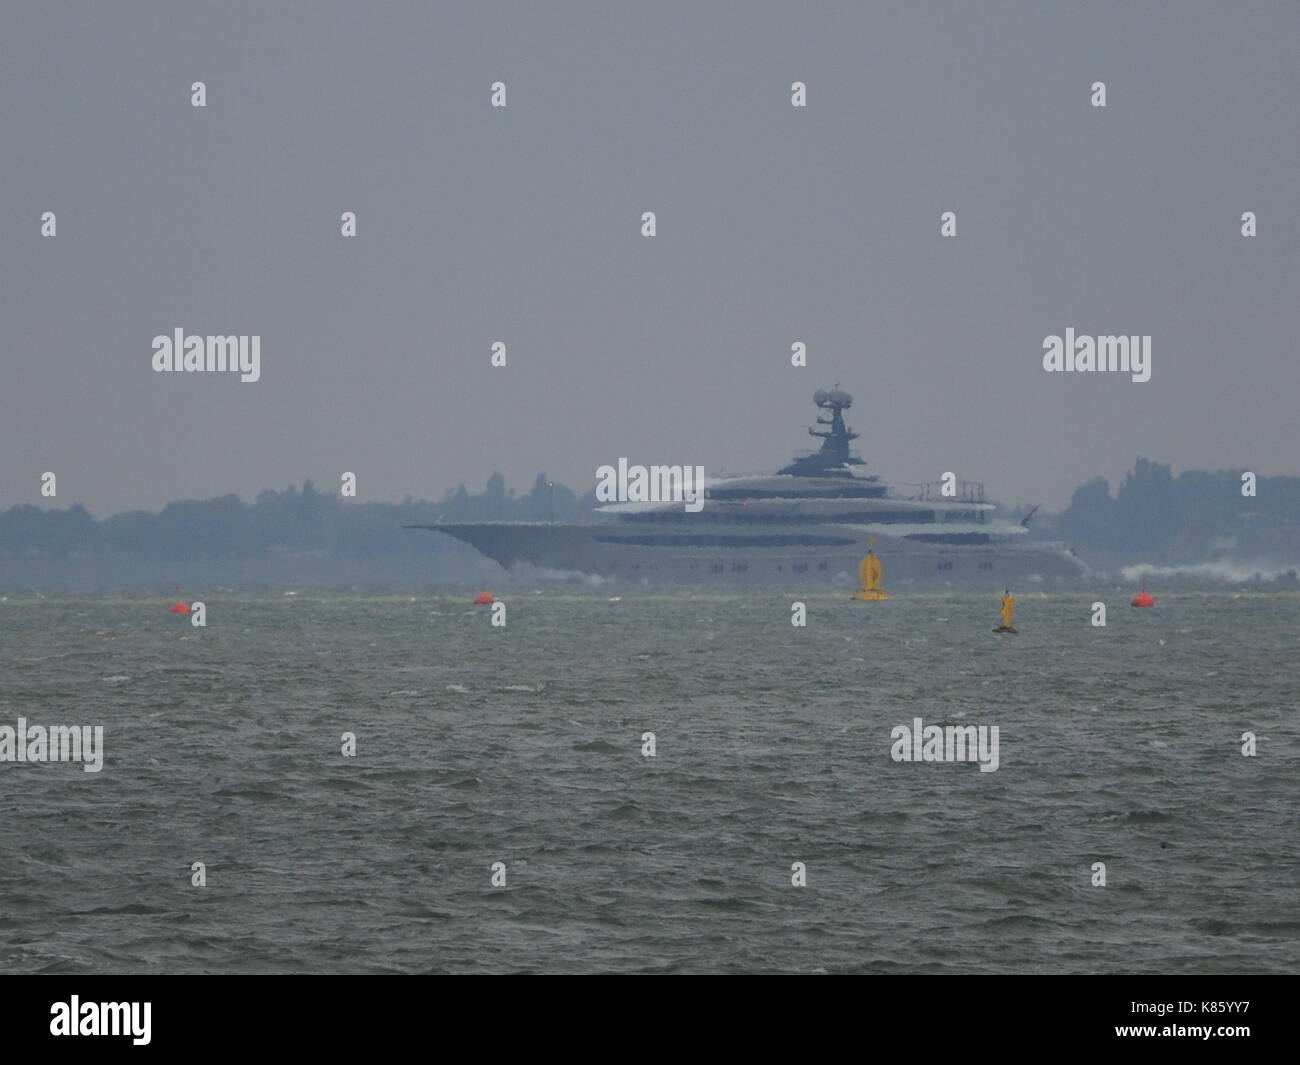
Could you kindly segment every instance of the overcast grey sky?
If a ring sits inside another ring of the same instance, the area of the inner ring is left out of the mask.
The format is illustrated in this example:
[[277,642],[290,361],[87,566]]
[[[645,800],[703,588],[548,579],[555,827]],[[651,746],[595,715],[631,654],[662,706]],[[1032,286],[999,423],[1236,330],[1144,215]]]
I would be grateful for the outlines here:
[[[85,502],[96,515],[313,479],[337,491],[341,472],[357,472],[360,500],[435,497],[462,480],[476,491],[494,468],[522,491],[540,469],[584,491],[602,462],[702,463],[709,473],[773,470],[810,442],[811,392],[839,381],[857,399],[849,419],[871,468],[893,481],[933,480],[950,469],[1006,500],[1064,505],[1076,483],[1099,473],[1115,480],[1139,453],[1184,468],[1246,467],[1262,474],[1300,474],[1297,212],[1300,3],[1235,3],[596,3],[75,4],[6,1],[0,14],[0,352],[0,505]],[[152,337],[175,330],[262,335],[262,378],[152,372]],[[1152,335],[1153,379],[1043,372],[1042,339],[1072,326],[1081,333]],[[39,476],[58,473],[58,499],[41,500]],[[489,85],[506,82],[508,107],[489,107]],[[809,367],[790,367],[793,341],[808,344]],[[958,236],[939,236],[942,211],[957,212]],[[808,108],[790,106],[793,81],[808,83]],[[359,236],[341,237],[339,216],[356,211]],[[507,368],[488,365],[494,340],[508,345]],[[658,236],[640,236],[641,212],[657,212]],[[57,237],[40,237],[41,212],[57,213]],[[190,84],[206,82],[207,108],[191,107]],[[1107,107],[1089,106],[1092,82],[1106,82]],[[1257,212],[1259,236],[1239,235],[1246,210]]]

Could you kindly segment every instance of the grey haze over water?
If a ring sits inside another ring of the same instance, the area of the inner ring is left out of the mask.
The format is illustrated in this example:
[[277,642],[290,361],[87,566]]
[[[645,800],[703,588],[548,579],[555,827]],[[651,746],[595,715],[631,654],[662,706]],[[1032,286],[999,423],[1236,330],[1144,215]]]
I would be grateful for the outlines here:
[[[97,775],[73,765],[0,765],[0,970],[31,972],[1031,972],[1283,973],[1300,964],[1300,839],[1295,830],[1297,596],[1188,592],[1134,612],[1116,590],[1105,629],[1090,626],[1090,595],[1021,595],[1014,638],[994,636],[996,597],[934,594],[857,604],[840,594],[808,597],[808,628],[790,626],[790,596],[607,595],[517,591],[502,629],[458,594],[340,595],[208,594],[208,627],[194,628],[156,596],[11,596],[0,602],[0,723],[103,724],[107,755]],[[917,717],[934,724],[999,725],[1000,765],[894,763],[890,730]],[[207,887],[190,886],[192,862],[207,863]],[[808,887],[791,887],[791,863],[806,863]],[[1258,735],[1258,756],[1241,756],[1242,732]],[[1091,887],[1091,865],[1106,863],[1107,887]],[[340,755],[345,731],[357,734],[357,757]],[[507,864],[506,887],[489,885],[496,861]],[[640,754],[645,731],[656,733],[657,757]]]
[[[355,471],[358,503],[439,496],[498,470],[522,492],[540,471],[583,492],[605,462],[703,464],[709,475],[776,470],[806,439],[813,390],[838,382],[856,397],[849,420],[871,469],[891,481],[982,480],[994,499],[1062,506],[1089,477],[1119,478],[1138,455],[1186,468],[1297,475],[1297,34],[1294,3],[686,4],[50,4],[20,0],[0,11],[0,354],[0,506],[86,504],[97,516],[313,481],[328,494]],[[104,766],[0,763],[0,972],[1295,972],[1300,961],[1295,595],[1159,588],[1151,611],[1095,573],[1085,594],[1018,591],[1018,637],[994,637],[996,594],[906,594],[868,605],[836,593],[691,594],[507,580],[469,549],[428,541],[428,554],[321,561],[341,581],[403,592],[310,592],[313,551],[208,559],[179,533],[156,558],[16,540],[0,602],[0,725],[103,726]],[[1152,377],[1043,373],[1042,340],[1065,331],[1152,336]],[[261,336],[261,378],[151,372],[152,337],[186,333]],[[893,762],[890,731],[914,722],[999,727],[999,769]],[[477,573],[508,599],[500,630],[460,592],[419,586]],[[175,584],[207,606],[199,629],[155,593],[51,590],[109,580],[127,589]],[[957,212],[958,236],[939,237],[940,212]],[[374,535],[424,537],[381,518]],[[793,600],[809,604],[808,628],[790,626]],[[508,85],[508,108],[488,106],[493,81]],[[808,108],[789,106],[793,81],[807,82]],[[1088,623],[1094,599],[1111,609],[1105,629]],[[342,212],[357,212],[358,237],[339,236]],[[1107,83],[1107,107],[1088,105],[1092,82]],[[38,494],[43,472],[58,474],[57,498]],[[507,344],[508,366],[489,366],[492,342]],[[808,345],[808,367],[789,365],[794,341]]]
[[[891,480],[920,482],[952,469],[1008,501],[1064,505],[1073,487],[1099,473],[1116,480],[1138,454],[1187,467],[1296,474],[1299,316],[1295,201],[1298,7],[1279,3],[697,4],[53,4],[23,0],[0,13],[1,309],[5,386],[0,392],[0,505],[86,503],[97,515],[314,480],[336,490],[342,471],[357,472],[360,501],[436,497],[460,481],[479,486],[495,468],[524,490],[539,469],[585,491],[597,465],[617,459],[704,464],[710,473],[772,470],[803,444],[811,391],[837,381],[857,397],[853,420],[866,460]],[[174,330],[262,336],[261,381],[150,372],[151,338]],[[1153,380],[1042,372],[1041,339],[1065,330],[1153,336]],[[39,497],[39,475],[58,472],[58,499]],[[489,367],[489,344],[507,343],[509,366]],[[489,85],[506,82],[509,107],[489,107]],[[943,210],[958,213],[958,236],[938,236]],[[793,81],[808,83],[808,108],[789,106]],[[41,212],[57,213],[58,237],[39,237]],[[358,237],[339,236],[341,212],[357,212]],[[808,344],[808,368],[788,365],[793,341]],[[641,212],[657,212],[658,236],[639,236]],[[1259,236],[1240,236],[1241,212],[1257,213]],[[1095,80],[1107,82],[1107,108],[1088,106]],[[190,107],[190,85],[206,82],[208,107]]]

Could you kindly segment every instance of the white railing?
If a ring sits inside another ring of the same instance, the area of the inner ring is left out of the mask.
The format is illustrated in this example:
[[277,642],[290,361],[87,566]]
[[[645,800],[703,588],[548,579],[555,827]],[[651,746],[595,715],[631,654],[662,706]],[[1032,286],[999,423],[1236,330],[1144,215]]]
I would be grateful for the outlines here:
[[957,481],[954,486],[954,494],[945,494],[943,481],[918,484],[902,483],[895,486],[896,498],[907,500],[938,502],[985,503],[986,499],[984,482]]

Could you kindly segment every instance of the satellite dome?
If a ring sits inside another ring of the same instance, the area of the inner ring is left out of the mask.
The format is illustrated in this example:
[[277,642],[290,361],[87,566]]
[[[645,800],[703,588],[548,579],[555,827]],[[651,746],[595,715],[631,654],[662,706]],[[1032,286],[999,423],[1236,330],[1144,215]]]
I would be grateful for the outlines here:
[[826,403],[828,399],[828,393],[824,390],[817,390],[814,394],[814,403],[819,406],[820,406]]
[[839,389],[834,389],[829,394],[828,398],[831,403],[842,406],[849,406],[852,402],[852,398],[850,394]]

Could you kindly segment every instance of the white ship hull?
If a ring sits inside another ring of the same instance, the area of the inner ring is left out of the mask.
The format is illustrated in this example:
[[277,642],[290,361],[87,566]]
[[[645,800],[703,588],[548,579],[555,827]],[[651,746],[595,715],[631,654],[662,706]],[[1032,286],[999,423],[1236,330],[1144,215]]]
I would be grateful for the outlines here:
[[[586,574],[638,583],[756,583],[769,584],[854,582],[859,562],[868,549],[868,529],[844,525],[822,525],[792,533],[790,526],[754,525],[724,533],[704,526],[698,534],[674,534],[611,523],[567,524],[488,522],[443,524],[430,527],[469,544],[508,570],[534,569],[564,573]],[[1087,571],[1081,562],[1063,545],[1039,543],[932,544],[872,533],[886,589],[912,584],[940,586],[950,583],[1000,585],[1030,581],[1060,581],[1077,577]]]
[[862,558],[873,545],[882,566],[885,587],[956,584],[1006,585],[1071,579],[1086,569],[1064,545],[1027,542],[1027,519],[1019,524],[997,520],[980,484],[954,479],[901,492],[882,481],[849,446],[857,436],[842,420],[853,398],[838,388],[813,395],[821,414],[810,434],[823,440],[820,450],[800,457],[775,474],[721,479],[672,492],[674,470],[680,479],[682,467],[637,467],[641,474],[635,491],[620,458],[618,482],[627,484],[606,500],[596,520],[579,524],[492,522],[419,525],[456,537],[509,570],[526,567],[642,583],[759,583],[803,586],[852,581]]

